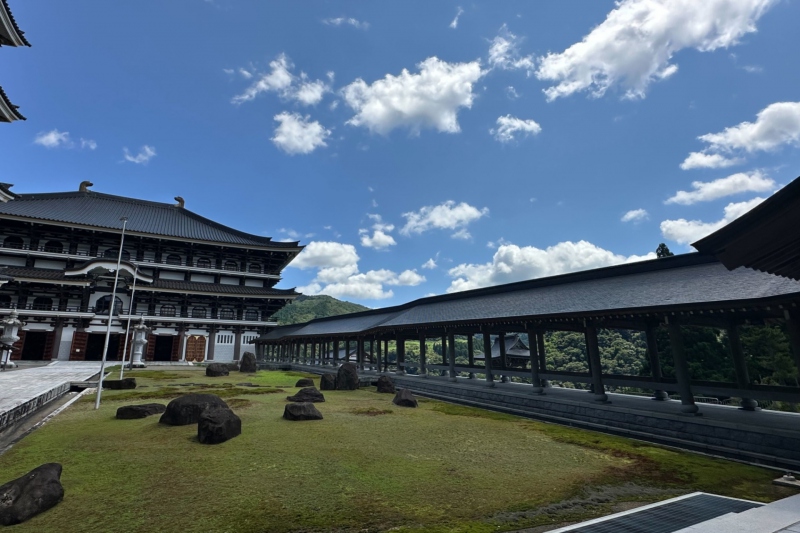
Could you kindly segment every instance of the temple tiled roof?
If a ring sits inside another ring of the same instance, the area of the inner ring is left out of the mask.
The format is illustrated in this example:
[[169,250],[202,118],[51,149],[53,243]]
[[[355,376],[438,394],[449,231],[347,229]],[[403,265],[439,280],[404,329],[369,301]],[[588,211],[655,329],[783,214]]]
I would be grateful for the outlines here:
[[292,289],[280,289],[234,285],[209,283],[162,279],[156,279],[151,285],[141,285],[137,286],[137,290],[152,290],[156,291],[162,289],[173,291],[229,294],[255,296],[273,296],[281,298],[291,297],[295,297],[300,294]]
[[31,45],[24,36],[24,32],[20,30],[8,5],[7,0],[0,0],[0,46],[17,46],[21,45],[30,47]]
[[149,234],[199,241],[227,244],[253,246],[299,252],[302,248],[297,242],[276,242],[269,238],[242,232],[207,219],[182,207],[171,204],[148,201],[89,191],[78,192],[19,194],[15,200],[0,204],[0,216],[4,215],[109,229],[121,232],[121,217],[128,216],[127,231],[132,233]]
[[0,85],[0,122],[11,122],[15,120],[27,120],[18,110],[18,106],[11,103],[3,89]]
[[420,299],[403,305],[338,317],[315,320],[291,329],[276,328],[260,339],[267,341],[280,338],[355,333],[372,330],[387,330],[441,324],[478,323],[500,319],[529,320],[558,317],[588,317],[614,313],[647,312],[708,305],[732,305],[779,297],[800,297],[800,282],[744,268],[729,271],[712,257],[694,253],[592,270]]

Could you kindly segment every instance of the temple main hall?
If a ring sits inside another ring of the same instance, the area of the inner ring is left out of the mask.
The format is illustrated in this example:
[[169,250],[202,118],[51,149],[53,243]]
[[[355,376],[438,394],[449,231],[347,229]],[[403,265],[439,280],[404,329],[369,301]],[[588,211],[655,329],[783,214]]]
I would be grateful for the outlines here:
[[[174,204],[111,195],[89,190],[92,184],[84,181],[75,192],[16,194],[10,184],[0,184],[0,274],[5,282],[0,287],[0,317],[16,309],[23,324],[11,356],[12,360],[101,360],[109,312],[113,309],[108,360],[122,360],[126,328],[136,326],[142,316],[149,329],[146,361],[211,361],[224,362],[237,361],[253,340],[276,325],[271,316],[299,295],[292,289],[275,289],[284,267],[304,248],[297,242],[277,242],[268,237],[245,233],[203,217],[186,209],[180,196]],[[121,242],[123,241],[116,295],[111,299]]]

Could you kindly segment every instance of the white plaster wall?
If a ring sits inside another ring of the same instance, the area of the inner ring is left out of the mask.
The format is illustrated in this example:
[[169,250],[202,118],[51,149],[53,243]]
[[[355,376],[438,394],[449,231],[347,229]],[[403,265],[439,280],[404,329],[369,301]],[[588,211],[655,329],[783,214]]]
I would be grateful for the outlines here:
[[[239,278],[233,277],[228,277],[222,276],[220,279],[220,283],[223,284],[234,285],[238,285],[239,283]],[[24,264],[24,259],[23,261],[23,266]]]
[[208,283],[214,283],[214,276],[207,274],[202,274],[192,273],[191,276],[191,281],[201,282]]
[[159,278],[161,279],[180,280],[184,280],[184,273],[182,272],[162,270],[159,274]]
[[255,279],[245,279],[245,286],[258,287],[262,287],[265,285],[264,284],[263,280]]
[[51,260],[45,259],[41,259],[37,258],[35,261],[35,268],[63,269],[66,268],[66,262],[64,261]]
[[15,256],[0,256],[0,264],[4,265],[13,266],[25,266],[27,260],[23,257]]
[[216,344],[214,352],[214,362],[233,362],[234,344]]
[[72,326],[65,326],[62,331],[61,341],[57,349],[57,359],[61,361],[69,360],[71,346],[74,336],[75,328]]
[[22,330],[27,331],[54,331],[52,325],[46,322],[38,323],[40,322],[31,322],[21,328]]

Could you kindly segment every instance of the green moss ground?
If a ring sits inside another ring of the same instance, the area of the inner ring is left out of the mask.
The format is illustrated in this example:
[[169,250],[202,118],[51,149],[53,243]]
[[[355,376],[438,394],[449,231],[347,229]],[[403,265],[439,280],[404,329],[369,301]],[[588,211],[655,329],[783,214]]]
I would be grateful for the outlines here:
[[[325,417],[323,421],[289,422],[281,419],[284,404],[300,374],[287,372],[232,373],[228,378],[207,378],[199,370],[143,371],[129,371],[141,387],[134,391],[105,391],[100,411],[93,410],[93,397],[77,403],[0,457],[0,484],[46,462],[62,462],[65,499],[57,507],[13,529],[17,532],[95,531],[102,532],[238,532],[377,531],[490,532],[589,518],[611,512],[622,501],[652,501],[696,490],[767,501],[790,495],[790,491],[770,485],[775,472],[589,432],[423,399],[418,410],[392,406],[391,396],[370,391],[325,391],[326,403],[316,404]],[[125,421],[113,419],[117,407],[142,400],[166,402],[177,395],[196,390],[224,395],[243,420],[243,435],[218,446],[203,446],[196,441],[196,426],[170,427],[158,425],[158,417]],[[262,387],[236,386],[246,382]]]

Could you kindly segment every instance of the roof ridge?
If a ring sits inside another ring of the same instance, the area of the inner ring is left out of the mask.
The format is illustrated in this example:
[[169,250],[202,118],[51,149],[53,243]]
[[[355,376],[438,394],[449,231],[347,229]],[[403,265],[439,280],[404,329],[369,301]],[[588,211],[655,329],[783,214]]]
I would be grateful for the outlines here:
[[29,41],[25,38],[24,33],[19,27],[7,2],[7,0],[2,0],[2,4],[0,7],[3,7],[14,29],[25,46],[32,47]]

